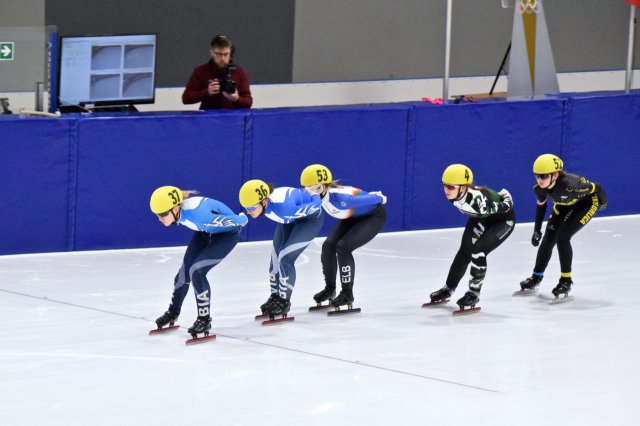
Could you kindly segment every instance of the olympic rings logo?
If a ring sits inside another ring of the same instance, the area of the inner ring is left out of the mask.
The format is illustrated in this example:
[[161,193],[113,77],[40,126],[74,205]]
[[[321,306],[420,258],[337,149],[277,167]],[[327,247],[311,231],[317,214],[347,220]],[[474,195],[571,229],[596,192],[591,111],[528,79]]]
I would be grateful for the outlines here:
[[528,14],[535,13],[535,14],[539,13],[538,0],[522,0],[517,2],[516,6],[517,10],[517,13],[521,15],[526,13]]

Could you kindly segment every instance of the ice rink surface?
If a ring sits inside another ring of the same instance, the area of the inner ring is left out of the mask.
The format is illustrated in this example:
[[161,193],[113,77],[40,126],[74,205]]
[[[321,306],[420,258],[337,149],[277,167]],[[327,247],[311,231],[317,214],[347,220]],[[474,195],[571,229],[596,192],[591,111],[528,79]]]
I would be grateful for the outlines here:
[[[536,297],[518,298],[511,295],[532,270],[537,250],[530,245],[532,224],[518,225],[511,238],[488,257],[488,270],[477,314],[453,317],[454,303],[466,291],[468,274],[447,306],[421,309],[430,292],[442,287],[462,233],[462,229],[383,234],[356,252],[355,304],[363,313],[333,318],[321,312],[308,312],[313,294],[323,287],[320,260],[321,239],[316,239],[298,260],[298,278],[292,300],[293,322],[265,327],[252,319],[268,296],[269,242],[241,244],[208,275],[213,291],[213,330],[219,337],[214,341],[186,347],[187,329],[196,318],[193,292],[189,293],[178,322],[183,328],[167,334],[147,336],[156,319],[169,305],[173,277],[180,265],[184,247],[155,249],[9,256],[0,257],[0,419],[0,425],[332,425],[636,425],[640,416],[640,313],[639,260],[640,216],[596,219],[574,237],[573,301],[553,306]],[[550,293],[560,276],[556,250],[539,293]],[[159,226],[157,232],[172,232]]]

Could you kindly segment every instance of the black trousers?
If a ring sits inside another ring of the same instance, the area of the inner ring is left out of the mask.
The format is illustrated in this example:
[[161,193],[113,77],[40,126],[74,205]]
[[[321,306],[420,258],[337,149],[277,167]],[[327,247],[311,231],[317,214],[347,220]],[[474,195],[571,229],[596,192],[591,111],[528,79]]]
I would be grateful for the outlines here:
[[467,223],[463,234],[460,247],[451,266],[446,282],[447,287],[453,292],[466,272],[469,263],[471,263],[471,278],[468,285],[472,291],[480,292],[486,274],[487,264],[486,256],[504,242],[512,232],[515,226],[515,215],[512,211],[506,218],[497,219],[484,219],[470,218]]
[[561,270],[562,273],[570,273],[572,269],[572,261],[573,253],[570,241],[572,237],[588,223],[598,210],[599,204],[598,198],[595,194],[592,196],[584,199],[572,206],[562,206],[554,205],[553,210],[549,218],[542,241],[538,250],[534,272],[543,274],[547,267],[553,252],[553,247],[557,244]]
[[334,289],[336,285],[336,278],[339,265],[339,272],[342,290],[352,291],[355,273],[355,265],[352,252],[372,240],[385,224],[387,215],[385,207],[381,204],[368,215],[340,220],[331,231],[322,246],[321,260],[326,287]]

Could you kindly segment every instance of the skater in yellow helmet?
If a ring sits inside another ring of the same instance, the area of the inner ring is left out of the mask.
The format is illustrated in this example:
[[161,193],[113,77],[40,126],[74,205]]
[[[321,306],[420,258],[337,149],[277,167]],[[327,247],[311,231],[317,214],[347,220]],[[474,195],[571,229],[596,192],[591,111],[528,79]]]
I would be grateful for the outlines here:
[[[346,304],[350,309],[344,312],[359,312],[359,308],[352,310],[352,304],[354,300],[353,289],[355,274],[355,264],[352,252],[372,240],[382,228],[386,221],[386,210],[384,205],[388,199],[380,192],[366,192],[351,186],[338,185],[333,179],[331,172],[326,166],[319,164],[313,164],[303,170],[300,178],[301,184],[307,192],[320,195],[322,199],[322,207],[326,213],[339,220],[323,243],[322,248],[321,260],[325,283],[325,288],[313,297],[318,306],[310,309],[317,309],[329,306],[338,308]],[[341,290],[339,296],[335,297],[337,274],[340,278]],[[330,304],[322,307],[321,303],[328,300]]]
[[164,226],[183,225],[195,231],[185,253],[181,267],[174,279],[172,299],[168,309],[156,322],[159,329],[175,322],[179,315],[190,284],[193,284],[198,310],[198,316],[194,324],[188,331],[194,338],[199,334],[207,334],[211,327],[210,306],[211,296],[209,283],[206,277],[208,272],[225,258],[236,245],[239,239],[239,233],[243,226],[247,224],[248,219],[244,213],[237,215],[222,202],[209,198],[194,195],[197,191],[184,191],[174,186],[161,186],[153,192],[150,199],[150,208]]
[[505,189],[497,192],[489,188],[475,185],[472,170],[466,166],[461,164],[452,164],[445,169],[442,180],[445,196],[460,212],[469,217],[464,230],[460,247],[449,270],[445,287],[430,294],[431,304],[441,303],[449,298],[466,272],[469,263],[471,263],[469,289],[457,303],[462,311],[468,307],[474,307],[479,301],[479,296],[487,270],[487,255],[505,241],[512,232],[516,223],[511,194]]
[[271,294],[269,298],[260,308],[263,314],[269,316],[272,322],[277,315],[285,319],[291,305],[290,301],[296,280],[295,262],[298,257],[317,235],[322,227],[324,217],[320,205],[320,198],[316,195],[310,195],[300,188],[284,187],[276,187],[258,179],[254,179],[244,183],[239,192],[239,199],[240,203],[251,217],[255,219],[262,215],[277,223],[274,235],[269,273]]
[[[552,254],[553,247],[557,245],[561,271],[559,283],[552,291],[553,295],[557,297],[568,294],[573,284],[571,276],[573,251],[570,241],[574,234],[583,228],[598,211],[606,208],[607,198],[604,189],[600,184],[591,182],[583,177],[565,172],[563,161],[557,156],[553,154],[543,154],[536,159],[533,165],[533,171],[536,181],[533,189],[537,202],[537,207],[533,235],[531,241],[533,246],[540,245],[532,275],[520,283],[521,289],[525,291],[533,291],[539,286]],[[546,213],[548,199],[554,204],[543,237],[541,230],[542,223]]]

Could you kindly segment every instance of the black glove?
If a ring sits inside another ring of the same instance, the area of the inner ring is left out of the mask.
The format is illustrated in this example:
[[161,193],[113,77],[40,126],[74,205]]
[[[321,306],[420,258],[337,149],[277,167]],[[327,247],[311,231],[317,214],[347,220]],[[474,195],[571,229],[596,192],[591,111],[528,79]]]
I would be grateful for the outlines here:
[[598,210],[600,210],[601,211],[606,209],[607,208],[607,204],[606,202],[602,204],[599,204]]
[[541,237],[542,239],[542,235],[541,231],[535,229],[531,239],[531,242],[534,247],[537,247],[540,243]]

